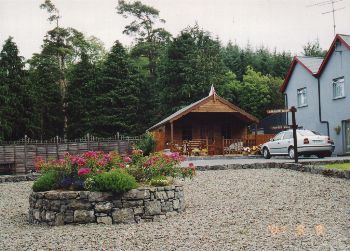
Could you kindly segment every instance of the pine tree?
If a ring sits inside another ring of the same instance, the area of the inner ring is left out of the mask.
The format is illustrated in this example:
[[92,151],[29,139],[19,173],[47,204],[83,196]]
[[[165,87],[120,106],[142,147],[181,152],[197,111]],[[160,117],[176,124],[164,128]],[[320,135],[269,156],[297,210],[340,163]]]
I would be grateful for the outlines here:
[[139,102],[140,90],[138,81],[134,77],[135,72],[129,59],[125,49],[119,41],[116,41],[102,67],[100,75],[100,79],[96,87],[96,103],[92,114],[94,117],[94,134],[102,136],[109,136],[114,135],[118,132],[125,134],[132,134],[138,131],[138,113],[143,111],[139,111]]
[[171,42],[164,56],[161,61],[159,79],[163,97],[162,102],[164,106],[164,113],[169,114],[187,105],[208,95],[212,83],[219,90],[224,83],[226,72],[226,68],[222,60],[220,43],[212,38],[209,33],[203,31],[196,25],[185,30]]
[[59,66],[55,57],[43,54],[37,54],[29,61],[30,65],[30,80],[33,86],[32,90],[34,94],[33,96],[35,105],[35,116],[33,119],[36,125],[36,138],[47,139],[57,136],[63,136],[64,123],[63,100],[60,89],[59,81],[61,78],[61,72]]
[[94,91],[96,80],[96,67],[91,63],[87,54],[82,54],[80,62],[73,66],[68,76],[67,99],[67,120],[68,118],[67,137],[70,138],[78,138],[83,136],[92,131],[90,126],[92,119],[90,115],[92,109],[94,104]]
[[27,93],[29,87],[26,72],[24,68],[23,58],[19,54],[17,46],[13,41],[13,37],[9,37],[6,41],[0,53],[0,87],[1,91],[0,98],[0,119],[1,117],[0,126],[0,138],[7,139],[18,139],[23,137],[29,130],[28,122],[29,120],[29,113],[31,109],[31,102]]

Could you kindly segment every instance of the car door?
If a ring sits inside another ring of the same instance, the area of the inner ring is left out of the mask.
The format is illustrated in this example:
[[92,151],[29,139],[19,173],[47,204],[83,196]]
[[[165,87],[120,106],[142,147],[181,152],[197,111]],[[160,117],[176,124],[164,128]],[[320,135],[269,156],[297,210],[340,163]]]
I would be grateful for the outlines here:
[[272,140],[273,141],[269,142],[269,150],[271,154],[280,154],[282,153],[281,146],[281,141],[284,135],[284,132],[281,132],[275,136]]
[[283,136],[283,137],[280,141],[281,152],[279,153],[286,155],[288,154],[288,150],[291,145],[293,145],[293,132],[291,131],[286,131]]

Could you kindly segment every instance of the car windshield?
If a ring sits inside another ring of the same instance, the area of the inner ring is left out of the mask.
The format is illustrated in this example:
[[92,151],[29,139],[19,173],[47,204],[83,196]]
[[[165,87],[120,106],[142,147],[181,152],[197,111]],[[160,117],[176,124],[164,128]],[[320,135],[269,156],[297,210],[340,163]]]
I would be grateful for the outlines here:
[[297,132],[302,136],[310,136],[319,135],[319,134],[312,131],[306,130],[301,130]]

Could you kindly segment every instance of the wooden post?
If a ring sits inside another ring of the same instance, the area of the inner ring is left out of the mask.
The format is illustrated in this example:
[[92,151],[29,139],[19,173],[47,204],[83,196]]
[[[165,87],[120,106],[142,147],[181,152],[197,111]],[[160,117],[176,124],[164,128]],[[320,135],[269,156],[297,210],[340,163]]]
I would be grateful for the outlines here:
[[16,145],[15,141],[13,146],[14,150],[13,148],[14,154],[14,172],[17,173],[17,169],[16,156]]
[[58,161],[59,159],[59,152],[58,139],[60,137],[56,136],[56,156]]
[[47,162],[48,159],[48,142],[46,142],[48,141],[44,142],[45,146],[45,158]]
[[171,122],[171,146],[173,146],[173,139],[174,141],[173,136],[174,136],[173,133],[173,122]]
[[258,129],[256,122],[255,124],[255,142],[254,144],[256,147],[257,143],[257,127]]
[[222,140],[222,150],[224,156],[225,154],[225,140],[223,135]]
[[294,157],[295,163],[298,163],[298,159],[297,142],[297,133],[296,135],[297,126],[296,122],[295,113],[297,110],[293,105],[290,110],[292,113],[292,124],[293,132],[294,148]]
[[87,135],[87,150],[90,151],[90,136],[88,132]]
[[27,173],[27,135],[25,135],[24,140],[24,163],[25,173]]

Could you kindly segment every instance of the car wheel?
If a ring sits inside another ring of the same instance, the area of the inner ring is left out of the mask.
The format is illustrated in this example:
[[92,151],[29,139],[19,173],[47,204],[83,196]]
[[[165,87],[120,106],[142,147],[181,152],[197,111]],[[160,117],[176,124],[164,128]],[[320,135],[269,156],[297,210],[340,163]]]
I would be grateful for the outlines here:
[[271,155],[268,149],[265,147],[263,150],[263,157],[266,159],[270,159],[271,157]]
[[290,159],[294,159],[295,155],[293,146],[292,148],[291,146],[288,150],[288,155]]
[[320,158],[324,158],[326,156],[323,154],[317,154],[317,157]]

